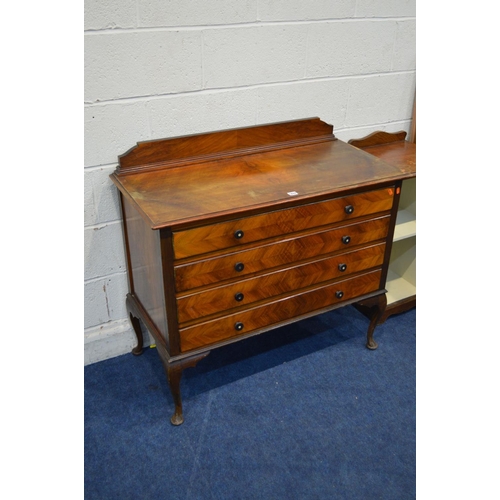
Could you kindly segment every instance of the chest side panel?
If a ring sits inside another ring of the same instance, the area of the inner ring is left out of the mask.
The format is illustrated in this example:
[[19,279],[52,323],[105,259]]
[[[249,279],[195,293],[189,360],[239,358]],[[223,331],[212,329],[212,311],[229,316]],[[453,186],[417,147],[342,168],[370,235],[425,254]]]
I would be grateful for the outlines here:
[[131,291],[142,305],[165,340],[168,338],[167,323],[162,276],[162,261],[159,231],[151,229],[136,210],[122,197],[122,204],[127,242],[127,246]]

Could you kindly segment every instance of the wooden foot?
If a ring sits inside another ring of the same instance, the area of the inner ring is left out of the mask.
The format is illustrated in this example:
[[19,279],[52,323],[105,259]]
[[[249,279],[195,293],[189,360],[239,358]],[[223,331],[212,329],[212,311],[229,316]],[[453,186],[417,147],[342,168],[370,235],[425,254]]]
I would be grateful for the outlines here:
[[162,359],[163,364],[167,377],[170,389],[174,402],[175,408],[173,416],[171,418],[171,423],[174,425],[179,425],[184,422],[182,405],[182,401],[180,389],[180,384],[183,371],[185,368],[194,367],[197,363],[208,355],[210,351],[198,355],[175,361],[166,361]]
[[171,423],[174,425],[178,425],[182,424],[184,420],[183,416],[182,407],[182,400],[180,390],[180,383],[182,375],[183,368],[178,365],[170,366],[166,369],[167,374],[167,378],[174,402],[175,410],[173,415],[171,418]]
[[129,314],[129,318],[132,325],[137,338],[138,342],[137,346],[132,350],[132,354],[137,356],[143,353],[143,334],[141,324],[137,315],[136,317],[135,306],[130,296],[131,295],[127,295],[126,302],[126,307]]
[[135,355],[140,355],[143,351],[143,336],[141,324],[139,318],[142,318],[149,331],[155,339],[157,351],[165,371],[170,389],[174,402],[175,410],[170,422],[174,425],[180,425],[184,422],[182,407],[182,401],[180,389],[180,385],[183,371],[187,368],[193,367],[210,353],[209,351],[181,358],[172,358],[169,353],[164,340],[160,333],[156,331],[154,326],[147,321],[148,317],[141,313],[140,305],[132,294],[128,294],[126,300],[126,305],[130,320],[136,334],[138,341],[138,345],[131,351]]
[[371,350],[375,350],[378,346],[377,342],[373,339],[373,335],[375,328],[380,321],[384,314],[387,304],[387,299],[385,294],[383,294],[363,302],[362,305],[363,307],[368,309],[369,312],[370,322],[367,333],[367,340],[366,347]]

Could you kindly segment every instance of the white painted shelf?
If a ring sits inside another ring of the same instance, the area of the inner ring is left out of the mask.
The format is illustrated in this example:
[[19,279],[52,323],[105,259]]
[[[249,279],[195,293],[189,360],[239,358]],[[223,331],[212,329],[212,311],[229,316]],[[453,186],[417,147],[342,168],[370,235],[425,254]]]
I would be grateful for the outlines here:
[[387,280],[386,284],[388,305],[416,296],[416,178],[404,180],[402,187],[398,216],[397,216]]
[[416,236],[416,215],[408,210],[403,209],[398,212],[395,229],[393,241],[398,241],[412,236]]
[[416,286],[408,281],[405,277],[400,276],[390,270],[389,269],[386,285],[387,293],[386,295],[388,304],[392,304],[412,296],[416,295]]

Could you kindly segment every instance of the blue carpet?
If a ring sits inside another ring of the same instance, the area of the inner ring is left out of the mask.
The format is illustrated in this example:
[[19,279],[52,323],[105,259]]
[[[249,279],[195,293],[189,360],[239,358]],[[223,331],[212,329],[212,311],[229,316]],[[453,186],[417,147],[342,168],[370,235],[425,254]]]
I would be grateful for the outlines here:
[[404,500],[416,497],[416,400],[416,309],[390,318],[374,331],[379,349],[373,352],[364,347],[368,320],[354,308],[349,306],[269,332],[245,342],[215,350],[196,367],[185,370],[181,384],[185,422],[179,428],[170,425],[173,403],[156,349],[146,349],[142,356],[125,355],[85,367],[85,499],[204,500],[289,499]]

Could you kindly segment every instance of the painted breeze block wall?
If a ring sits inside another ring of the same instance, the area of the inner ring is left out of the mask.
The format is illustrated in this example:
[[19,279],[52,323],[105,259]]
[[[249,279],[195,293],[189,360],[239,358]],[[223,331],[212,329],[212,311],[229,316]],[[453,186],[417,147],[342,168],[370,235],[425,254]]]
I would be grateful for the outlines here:
[[84,325],[85,365],[129,352],[136,341],[125,310],[125,296],[128,290],[119,201],[108,175],[117,167],[117,158],[140,141],[318,116],[334,126],[334,134],[342,140],[361,137],[375,130],[409,130],[416,84],[416,1],[370,0],[162,0],[85,0],[85,153],[84,164],[85,210]]

